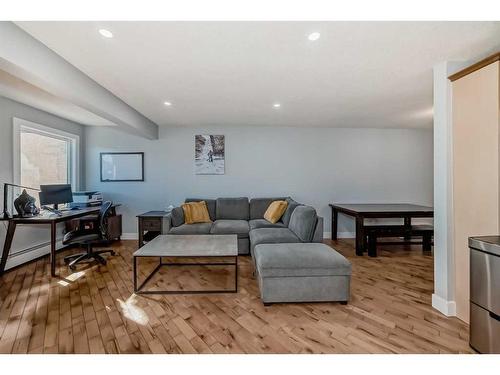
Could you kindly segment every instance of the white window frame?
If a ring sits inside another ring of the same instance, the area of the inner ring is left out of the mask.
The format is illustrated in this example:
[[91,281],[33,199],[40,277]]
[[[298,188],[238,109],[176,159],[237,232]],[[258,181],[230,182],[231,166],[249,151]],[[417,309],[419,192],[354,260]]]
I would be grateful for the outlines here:
[[15,184],[20,184],[21,180],[21,145],[20,147],[21,132],[25,130],[42,135],[63,140],[70,142],[70,172],[69,174],[70,182],[73,191],[79,190],[80,182],[80,136],[75,134],[64,131],[30,121],[14,117],[13,120],[13,180]]

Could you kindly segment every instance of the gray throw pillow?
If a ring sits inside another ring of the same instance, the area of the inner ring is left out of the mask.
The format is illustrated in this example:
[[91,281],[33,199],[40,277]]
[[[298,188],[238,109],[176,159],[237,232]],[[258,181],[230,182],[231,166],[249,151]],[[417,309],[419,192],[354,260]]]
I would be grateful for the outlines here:
[[288,227],[293,212],[300,204],[291,198],[289,196],[286,200],[288,204],[287,208],[281,219],[281,220],[284,224],[284,225]]
[[185,221],[184,216],[184,212],[182,208],[183,207],[175,207],[171,212],[171,217],[172,225],[175,227],[177,227],[183,224],[184,224]]
[[316,210],[313,207],[301,205],[295,209],[290,220],[289,225],[289,229],[294,232],[297,237],[303,242],[311,242],[313,238],[314,233],[317,220]]

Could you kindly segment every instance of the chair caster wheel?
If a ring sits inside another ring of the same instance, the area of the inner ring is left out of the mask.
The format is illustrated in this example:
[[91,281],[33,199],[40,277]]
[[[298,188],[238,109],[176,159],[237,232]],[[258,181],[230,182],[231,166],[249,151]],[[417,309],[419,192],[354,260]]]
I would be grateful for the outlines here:
[[76,266],[73,265],[69,267],[72,271],[75,271],[76,270]]
[[107,264],[106,260],[103,258],[99,256],[95,258],[97,262],[104,266]]
[[109,254],[112,256],[116,255],[117,254],[113,251]]

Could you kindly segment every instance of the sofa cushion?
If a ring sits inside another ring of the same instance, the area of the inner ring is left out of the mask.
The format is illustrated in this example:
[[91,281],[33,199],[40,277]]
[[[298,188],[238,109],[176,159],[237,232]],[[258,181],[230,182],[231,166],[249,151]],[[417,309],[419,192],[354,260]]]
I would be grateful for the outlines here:
[[210,233],[213,234],[237,234],[238,238],[249,238],[249,225],[248,221],[244,220],[216,220],[213,224]]
[[264,214],[271,203],[278,200],[285,200],[285,198],[278,197],[276,198],[252,198],[250,201],[250,218],[251,220],[256,219],[262,219],[264,218]]
[[285,199],[287,201],[288,205],[286,210],[281,219],[281,220],[285,225],[287,228],[289,225],[290,220],[293,212],[300,204],[291,198],[289,197]]
[[198,223],[194,224],[183,224],[177,227],[172,227],[168,233],[169,234],[187,235],[190,234],[210,234],[210,230],[212,226],[212,223]]
[[249,221],[250,230],[261,228],[285,228],[285,226],[282,222],[278,222],[274,224],[264,219],[254,219]]
[[301,241],[290,229],[286,228],[258,228],[250,231],[249,235],[251,244],[251,248],[252,252],[256,245],[262,244],[285,243],[297,243]]
[[209,199],[191,198],[186,198],[185,201],[186,203],[191,202],[195,202],[204,201],[206,202],[209,213],[210,219],[213,221],[217,220],[216,219],[216,200],[214,199]]
[[216,219],[218,220],[222,219],[229,220],[249,220],[249,203],[248,198],[244,197],[240,198],[218,198],[216,201]]
[[172,226],[176,227],[181,225],[184,224],[185,220],[184,219],[184,212],[182,208],[183,207],[176,207],[172,209],[171,214],[171,218]]
[[261,277],[297,277],[320,276],[344,276],[351,275],[351,263],[343,256],[330,247],[324,244],[314,243],[282,243],[278,244],[262,244],[255,247],[254,252],[255,262],[258,272]]
[[302,242],[311,242],[312,240],[316,224],[317,218],[316,212],[314,208],[309,206],[299,206],[293,211],[288,227]]

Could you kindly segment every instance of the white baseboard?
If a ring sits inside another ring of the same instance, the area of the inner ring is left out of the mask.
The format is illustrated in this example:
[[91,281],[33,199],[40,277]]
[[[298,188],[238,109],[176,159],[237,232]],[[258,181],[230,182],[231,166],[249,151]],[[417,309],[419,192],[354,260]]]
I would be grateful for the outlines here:
[[126,240],[138,240],[138,233],[122,233],[121,238],[121,239]]
[[432,307],[439,311],[445,315],[448,316],[456,316],[456,302],[454,301],[448,301],[439,296],[435,294],[432,294]]
[[[46,243],[44,244],[40,244],[24,250],[16,252],[16,253],[9,255],[8,259],[6,263],[5,270],[18,266],[45,255],[50,254],[50,243]],[[62,239],[58,239],[56,245],[56,249],[62,248]]]
[[[353,232],[339,232],[337,236],[337,238],[355,238],[355,233]],[[324,232],[323,237],[325,239],[331,239],[331,232]]]

